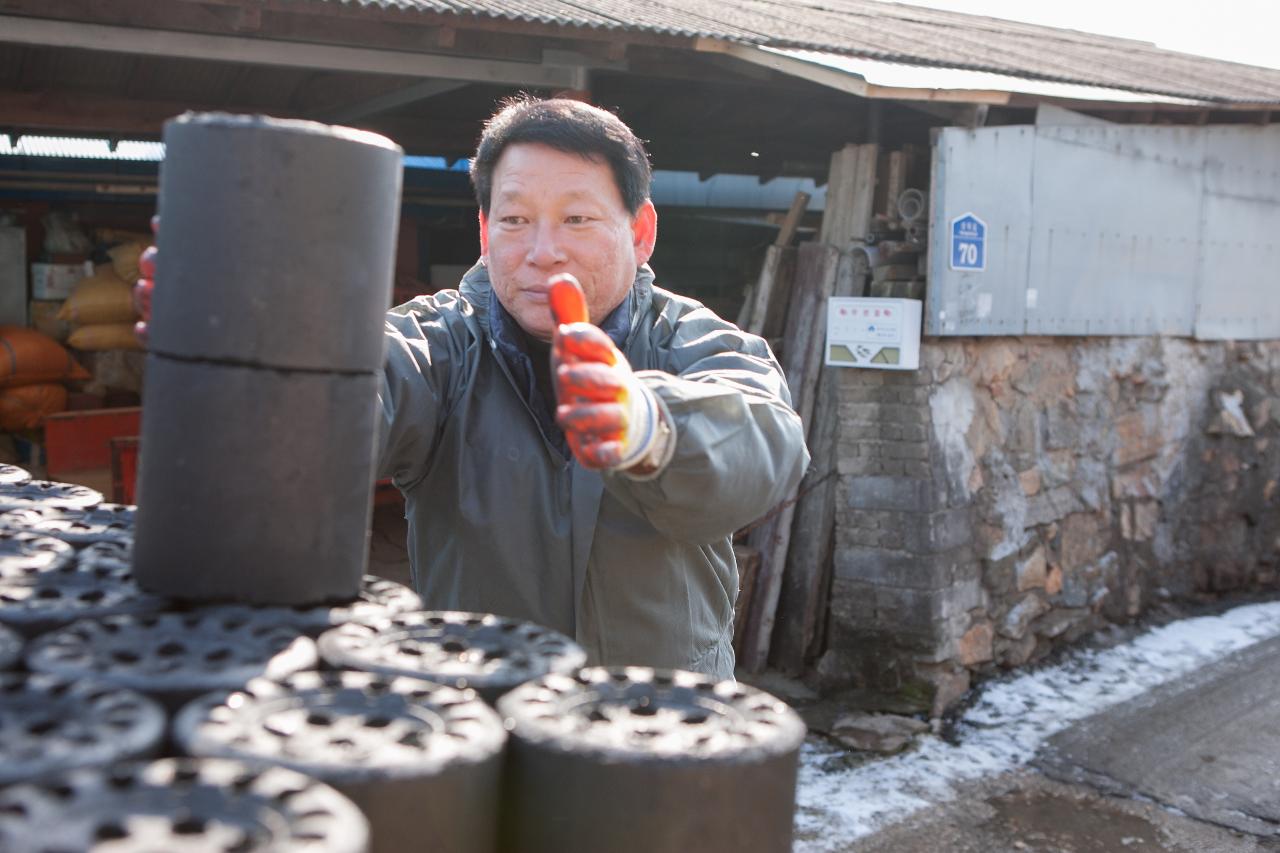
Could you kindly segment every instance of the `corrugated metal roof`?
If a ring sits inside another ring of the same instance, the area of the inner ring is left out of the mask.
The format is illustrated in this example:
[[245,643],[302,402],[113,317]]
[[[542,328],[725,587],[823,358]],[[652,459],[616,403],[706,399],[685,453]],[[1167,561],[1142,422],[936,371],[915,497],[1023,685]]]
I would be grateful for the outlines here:
[[139,140],[121,140],[113,145],[108,140],[89,138],[34,135],[25,135],[18,138],[16,144],[10,134],[0,134],[0,156],[29,156],[84,159],[158,162],[163,159],[164,149],[163,143]]
[[306,2],[388,10],[497,18],[556,26],[644,32],[663,35],[711,38],[761,46],[807,50],[908,64],[968,70],[1207,101],[1268,104],[1280,104],[1280,71],[1194,56],[1161,49],[1146,42],[872,0],[577,0],[568,3],[553,0],[302,0]]

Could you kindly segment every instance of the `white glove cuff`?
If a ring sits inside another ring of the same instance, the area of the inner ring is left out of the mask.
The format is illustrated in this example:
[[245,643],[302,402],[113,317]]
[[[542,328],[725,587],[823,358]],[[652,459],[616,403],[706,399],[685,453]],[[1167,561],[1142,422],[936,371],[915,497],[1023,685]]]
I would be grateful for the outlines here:
[[613,470],[624,470],[643,464],[654,466],[666,461],[668,455],[668,446],[671,442],[671,430],[663,423],[656,396],[632,373],[627,380],[628,399],[630,403],[624,456]]

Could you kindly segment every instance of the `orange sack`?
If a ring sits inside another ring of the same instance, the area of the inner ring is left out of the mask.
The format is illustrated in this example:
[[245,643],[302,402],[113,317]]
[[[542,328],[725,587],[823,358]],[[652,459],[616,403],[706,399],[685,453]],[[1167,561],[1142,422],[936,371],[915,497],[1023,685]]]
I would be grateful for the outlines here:
[[0,388],[38,383],[89,380],[91,376],[73,357],[70,352],[55,340],[34,330],[19,326],[0,325]]
[[68,398],[68,391],[63,385],[56,383],[39,383],[7,388],[0,391],[0,430],[11,432],[39,428],[45,416],[66,410]]

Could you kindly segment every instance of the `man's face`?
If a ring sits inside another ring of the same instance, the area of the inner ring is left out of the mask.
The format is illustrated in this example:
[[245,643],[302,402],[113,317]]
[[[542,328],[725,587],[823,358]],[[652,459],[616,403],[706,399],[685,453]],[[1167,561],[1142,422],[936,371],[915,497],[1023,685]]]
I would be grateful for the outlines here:
[[656,238],[656,212],[648,200],[633,218],[627,210],[608,164],[536,144],[515,144],[504,150],[493,171],[489,214],[480,213],[481,252],[499,301],[530,336],[549,341],[554,327],[548,302],[548,278],[563,271],[574,274],[583,286],[592,322],[599,322],[625,298],[639,266],[649,261]]

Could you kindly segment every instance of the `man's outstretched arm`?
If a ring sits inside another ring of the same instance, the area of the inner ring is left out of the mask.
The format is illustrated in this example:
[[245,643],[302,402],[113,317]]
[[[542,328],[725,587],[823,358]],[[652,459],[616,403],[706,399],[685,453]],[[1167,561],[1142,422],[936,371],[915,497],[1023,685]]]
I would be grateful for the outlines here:
[[808,463],[802,424],[792,408],[783,373],[763,339],[747,335],[701,306],[688,311],[671,302],[658,321],[661,370],[634,371],[601,330],[580,321],[559,326],[552,349],[557,355],[558,417],[581,464],[604,470],[609,491],[671,539],[702,544],[719,540],[757,518],[793,493]]

